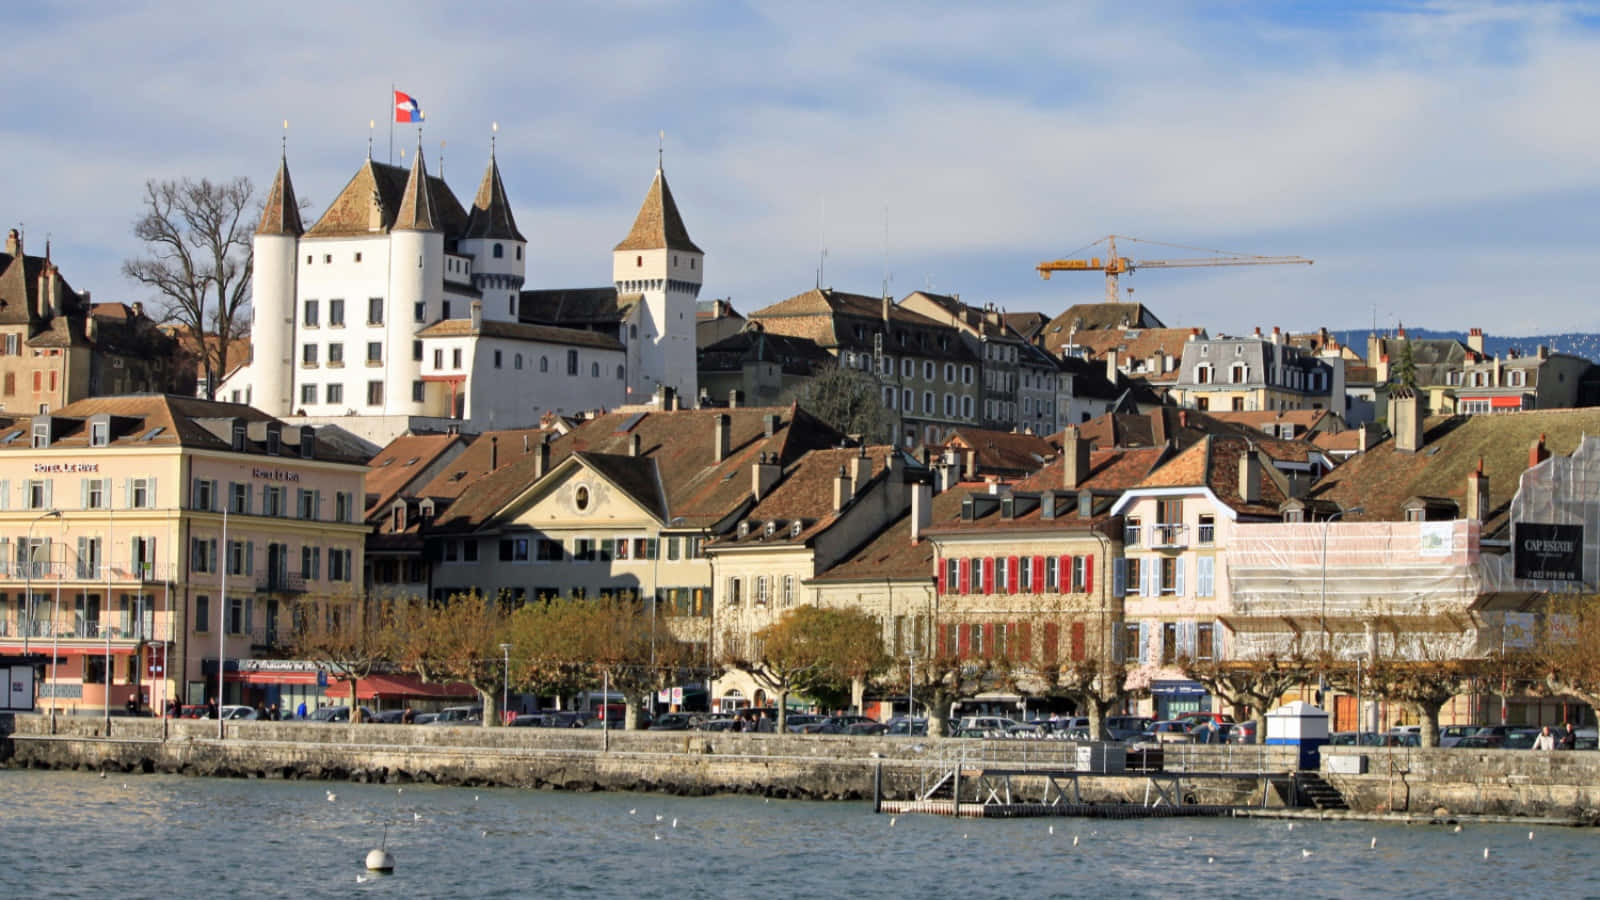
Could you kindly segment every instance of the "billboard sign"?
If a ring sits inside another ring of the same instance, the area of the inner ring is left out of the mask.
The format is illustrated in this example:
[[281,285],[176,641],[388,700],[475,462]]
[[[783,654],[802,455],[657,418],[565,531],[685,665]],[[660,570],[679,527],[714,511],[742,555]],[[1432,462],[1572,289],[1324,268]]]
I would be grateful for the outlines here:
[[1584,534],[1582,525],[1518,522],[1513,525],[1514,575],[1519,579],[1551,581],[1580,582],[1584,580],[1583,564]]

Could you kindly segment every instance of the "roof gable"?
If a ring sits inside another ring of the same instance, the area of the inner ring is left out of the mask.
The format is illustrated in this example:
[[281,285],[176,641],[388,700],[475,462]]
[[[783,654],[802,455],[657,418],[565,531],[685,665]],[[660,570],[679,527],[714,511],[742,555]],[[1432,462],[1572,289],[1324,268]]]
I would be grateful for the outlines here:
[[618,251],[669,249],[698,253],[704,252],[690,239],[662,170],[658,168],[642,205],[628,234],[614,249]]

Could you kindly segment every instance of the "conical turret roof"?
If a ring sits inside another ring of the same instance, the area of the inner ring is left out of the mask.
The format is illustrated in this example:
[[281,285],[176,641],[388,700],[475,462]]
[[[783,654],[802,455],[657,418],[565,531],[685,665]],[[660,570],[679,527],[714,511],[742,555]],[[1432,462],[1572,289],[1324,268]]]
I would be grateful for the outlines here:
[[304,233],[297,202],[288,170],[285,157],[280,157],[280,165],[266,198],[261,219],[256,230],[257,235],[288,235],[298,237]]
[[492,151],[489,163],[469,214],[469,220],[464,237],[469,238],[517,240],[527,242],[516,226],[511,207],[508,201],[495,156]]
[[690,239],[662,170],[658,168],[643,204],[629,233],[614,249],[618,251],[672,249],[700,253],[704,252]]
[[407,183],[391,230],[434,231],[441,230],[435,216],[435,205],[430,181],[427,174],[420,142]]

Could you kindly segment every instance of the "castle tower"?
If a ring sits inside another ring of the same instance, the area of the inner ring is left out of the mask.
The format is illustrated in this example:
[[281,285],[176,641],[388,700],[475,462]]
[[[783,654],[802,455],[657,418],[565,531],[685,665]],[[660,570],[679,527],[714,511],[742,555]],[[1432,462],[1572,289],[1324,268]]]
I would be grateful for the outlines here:
[[[266,199],[263,214],[253,237],[252,332],[253,360],[251,366],[250,403],[270,415],[280,417],[292,414],[295,334],[295,316],[298,243],[304,231],[284,154]],[[218,373],[219,379],[228,373]]]
[[637,337],[630,333],[624,336],[632,359],[637,352],[638,366],[628,375],[629,389],[634,402],[642,402],[653,396],[659,384],[674,388],[681,399],[691,403],[697,396],[696,300],[703,281],[704,252],[690,239],[660,165],[628,235],[614,248],[613,277],[619,295],[642,295]]
[[427,174],[420,142],[390,233],[388,312],[381,326],[384,349],[383,376],[386,391],[381,403],[356,407],[366,414],[425,414],[424,403],[412,393],[413,385],[420,381],[421,365],[413,353],[415,323],[402,312],[441,296],[443,288],[444,238],[440,205],[433,193],[433,186]]
[[461,251],[472,256],[472,284],[482,295],[482,313],[485,320],[513,322],[518,320],[517,304],[525,276],[525,237],[518,231],[492,148],[490,159],[470,212],[465,233],[458,245]]

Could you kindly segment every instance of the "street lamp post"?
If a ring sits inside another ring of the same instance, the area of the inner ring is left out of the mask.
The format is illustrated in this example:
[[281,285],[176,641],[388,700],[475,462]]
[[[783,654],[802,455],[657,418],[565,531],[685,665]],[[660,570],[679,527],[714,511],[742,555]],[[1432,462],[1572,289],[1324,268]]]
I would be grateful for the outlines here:
[[502,694],[502,706],[501,711],[502,725],[506,720],[506,716],[508,709],[509,677],[509,651],[512,645],[509,643],[500,643],[499,646],[503,652],[504,664],[504,676]]
[[103,699],[105,730],[104,734],[108,737],[110,736],[111,696],[111,688],[113,676],[111,657],[111,638],[113,627],[108,624],[101,627],[105,643],[105,666],[103,686]]
[[915,715],[914,687],[915,675],[915,659],[914,650],[908,650],[909,673],[908,680],[908,711],[907,734],[914,734],[913,726]]
[[1332,522],[1348,514],[1359,514],[1365,511],[1363,507],[1359,506],[1346,510],[1335,511],[1323,521],[1321,552],[1321,585],[1320,592],[1321,596],[1320,611],[1321,628],[1323,635],[1323,650],[1325,656],[1329,653],[1331,637],[1328,629],[1326,604],[1327,598],[1327,552],[1329,529]]

